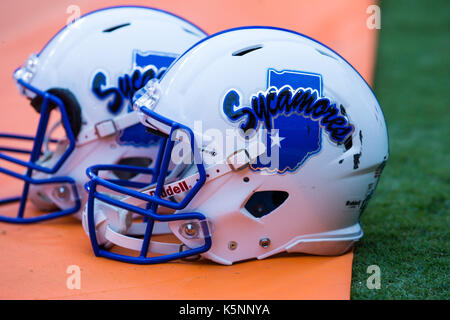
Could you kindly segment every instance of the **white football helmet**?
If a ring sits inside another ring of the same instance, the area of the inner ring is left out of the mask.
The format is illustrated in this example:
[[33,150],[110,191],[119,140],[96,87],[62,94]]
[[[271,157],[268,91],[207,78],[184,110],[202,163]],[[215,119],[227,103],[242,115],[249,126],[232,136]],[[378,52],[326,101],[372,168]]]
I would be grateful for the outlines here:
[[[91,179],[88,186],[90,196],[84,214],[83,224],[90,237],[96,255],[133,263],[154,263],[174,259],[200,256],[228,266],[235,262],[254,258],[261,259],[286,251],[322,255],[339,255],[349,250],[363,235],[359,219],[375,189],[388,156],[388,135],[383,113],[369,86],[353,67],[334,51],[314,40],[292,31],[268,27],[244,27],[221,32],[198,43],[178,59],[161,78],[150,81],[136,93],[134,104],[142,123],[154,132],[158,131],[168,138],[162,149],[163,160],[159,162],[158,178],[155,184],[140,190],[118,186],[101,178],[97,173],[108,168],[98,166],[87,169]],[[178,243],[156,241],[151,236],[169,231],[178,238]],[[98,186],[123,193],[122,197],[112,197],[98,190]],[[138,256],[111,250],[115,246],[141,252]],[[168,160],[181,163],[167,175]],[[143,216],[143,223],[133,219],[133,212]],[[163,225],[168,222],[168,231]]]
[[[87,196],[83,189],[87,178],[85,172],[87,167],[99,163],[141,166],[148,168],[152,163],[159,147],[159,137],[146,133],[131,105],[133,94],[149,80],[159,78],[176,58],[196,42],[205,37],[205,33],[197,27],[178,17],[164,11],[143,7],[123,6],[103,9],[87,14],[64,28],[51,39],[39,54],[30,56],[27,62],[15,72],[14,77],[21,94],[29,99],[34,109],[40,114],[39,123],[35,136],[12,134],[0,134],[0,138],[12,139],[10,146],[0,148],[0,172],[24,181],[22,195],[0,200],[1,205],[19,202],[17,217],[2,213],[0,221],[19,223],[36,222],[74,213],[78,213]],[[152,171],[147,169],[146,176],[114,171],[109,177],[118,183],[142,186],[150,183]],[[28,198],[36,206],[47,213],[38,216],[24,217],[25,209]],[[32,150],[17,149],[17,142],[26,140],[33,141]],[[11,153],[29,153],[29,159],[13,157]],[[26,169],[24,174],[11,169],[11,163]],[[54,125],[50,125],[55,113],[60,115]]]

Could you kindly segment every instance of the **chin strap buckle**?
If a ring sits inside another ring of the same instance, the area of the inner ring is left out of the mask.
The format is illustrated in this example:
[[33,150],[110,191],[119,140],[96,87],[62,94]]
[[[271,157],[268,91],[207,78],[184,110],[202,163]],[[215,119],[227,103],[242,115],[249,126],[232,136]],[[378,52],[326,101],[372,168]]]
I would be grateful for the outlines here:
[[230,155],[226,158],[226,162],[233,171],[239,171],[247,167],[248,165],[252,160],[248,151],[249,150],[243,149],[239,149]]
[[116,134],[118,130],[116,126],[115,121],[111,119],[110,119],[99,122],[94,125],[95,131],[95,132],[98,137],[103,138],[112,136]]

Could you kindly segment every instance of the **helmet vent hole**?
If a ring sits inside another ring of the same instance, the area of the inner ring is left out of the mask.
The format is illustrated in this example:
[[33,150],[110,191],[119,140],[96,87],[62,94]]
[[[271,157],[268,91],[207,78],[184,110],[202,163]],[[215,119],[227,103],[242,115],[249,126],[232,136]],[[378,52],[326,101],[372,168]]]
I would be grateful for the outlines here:
[[251,214],[256,218],[260,218],[270,213],[280,206],[288,197],[288,193],[284,191],[262,191],[258,192],[255,192],[248,200],[244,207]]
[[332,55],[328,53],[318,49],[315,49],[316,51],[322,55],[323,55],[338,61],[338,59]]
[[233,54],[232,52],[232,56],[243,56],[249,53],[260,49],[263,48],[263,45],[255,45],[253,46],[244,48],[234,52]]
[[[152,158],[140,157],[129,157],[127,158],[123,158],[119,160],[118,165],[125,165],[134,166],[148,168],[152,162]],[[138,173],[134,172],[119,170],[112,170],[113,174],[118,178],[122,180],[129,180],[135,177]]]
[[124,24],[113,26],[115,27],[111,27],[102,31],[105,33],[110,33],[121,28],[125,27],[130,25],[130,23],[124,23]]
[[181,29],[187,33],[194,35],[198,37],[202,37],[202,36],[195,32],[186,28],[183,28]]

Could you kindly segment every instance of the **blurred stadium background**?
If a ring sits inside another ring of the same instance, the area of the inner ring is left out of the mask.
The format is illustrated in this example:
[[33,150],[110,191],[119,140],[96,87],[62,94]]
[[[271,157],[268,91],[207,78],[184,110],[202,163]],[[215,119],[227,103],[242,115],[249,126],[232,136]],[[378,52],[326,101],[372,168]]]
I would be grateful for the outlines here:
[[[356,299],[449,299],[450,257],[450,216],[449,212],[450,178],[450,58],[450,1],[393,0],[381,0],[382,18],[374,83],[375,93],[384,111],[389,131],[390,143],[390,157],[376,192],[361,220],[365,235],[355,251],[353,269],[351,298]],[[367,290],[365,283],[367,277],[366,268],[372,264],[378,265],[382,273],[382,286],[380,290]]]

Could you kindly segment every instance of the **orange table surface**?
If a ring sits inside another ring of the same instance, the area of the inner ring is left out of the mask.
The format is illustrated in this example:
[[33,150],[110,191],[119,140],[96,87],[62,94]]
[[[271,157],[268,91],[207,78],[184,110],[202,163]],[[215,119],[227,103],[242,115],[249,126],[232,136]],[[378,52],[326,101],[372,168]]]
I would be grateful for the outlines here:
[[[0,299],[349,299],[353,252],[337,257],[322,257],[302,255],[284,255],[264,260],[239,263],[232,266],[224,266],[208,262],[188,262],[178,261],[157,265],[132,265],[95,257],[79,221],[69,217],[34,225],[16,225],[0,223]],[[12,75],[14,69],[25,62],[30,53],[39,51],[50,38],[64,26],[71,13],[66,13],[68,5],[79,5],[82,14],[102,7],[127,4],[144,5],[167,10],[187,19],[211,34],[228,28],[249,25],[264,25],[288,28],[308,35],[330,46],[346,58],[371,83],[376,53],[377,32],[366,27],[367,14],[365,9],[375,1],[363,0],[327,0],[317,1],[283,0],[274,1],[260,0],[231,0],[217,1],[195,0],[156,0],[127,2],[111,0],[88,1],[84,0],[33,1],[17,0],[0,2],[0,94],[2,101],[0,108],[0,131],[10,132],[27,131],[29,124],[36,116],[25,99],[18,94]],[[69,276],[67,269],[72,264],[81,268],[81,289],[67,289],[66,282]],[[0,176],[0,197],[19,186],[12,184],[10,179]]]

